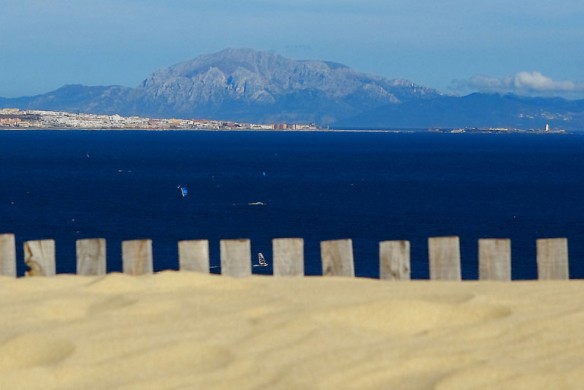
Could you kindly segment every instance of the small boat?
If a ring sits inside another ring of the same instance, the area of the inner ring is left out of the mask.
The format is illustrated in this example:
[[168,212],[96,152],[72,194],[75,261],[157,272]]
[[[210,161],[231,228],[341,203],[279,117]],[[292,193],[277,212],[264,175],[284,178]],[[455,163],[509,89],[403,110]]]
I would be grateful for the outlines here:
[[186,185],[180,185],[176,188],[180,189],[182,196],[182,197],[186,197],[187,195],[187,189]]
[[259,202],[252,202],[248,203],[248,205],[253,206],[265,206],[265,203],[261,202],[257,201]]
[[258,258],[259,266],[264,267],[268,266],[268,264],[265,259],[262,253],[260,253],[262,252],[258,253]]

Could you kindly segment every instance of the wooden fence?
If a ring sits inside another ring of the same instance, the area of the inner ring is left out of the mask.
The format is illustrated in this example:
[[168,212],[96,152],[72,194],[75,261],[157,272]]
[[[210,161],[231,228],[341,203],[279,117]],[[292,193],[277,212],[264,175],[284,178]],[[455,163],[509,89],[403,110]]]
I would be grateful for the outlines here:
[[[430,279],[461,281],[460,243],[458,236],[428,238]],[[479,280],[511,281],[511,241],[507,239],[480,239],[478,243],[479,265]],[[569,280],[568,263],[568,242],[566,238],[537,239],[537,263],[539,280]],[[379,243],[379,264],[380,278],[387,280],[410,280],[410,241],[384,241]],[[273,239],[273,256],[272,263],[274,276],[304,276],[304,241],[300,238]],[[324,276],[355,276],[352,243],[351,239],[321,241],[322,272]],[[221,273],[231,277],[249,277],[252,273],[251,243],[249,239],[220,240],[220,251]],[[54,240],[38,240],[24,242],[24,261],[28,268],[25,276],[50,276],[56,273]],[[81,275],[102,275],[106,273],[106,239],[84,239],[76,241],[77,273]],[[149,274],[153,272],[152,240],[132,240],[122,242],[123,273],[131,275]],[[178,242],[180,270],[209,273],[210,268],[208,240],[192,240]],[[14,234],[1,234],[0,239],[0,275],[17,277],[15,239]]]

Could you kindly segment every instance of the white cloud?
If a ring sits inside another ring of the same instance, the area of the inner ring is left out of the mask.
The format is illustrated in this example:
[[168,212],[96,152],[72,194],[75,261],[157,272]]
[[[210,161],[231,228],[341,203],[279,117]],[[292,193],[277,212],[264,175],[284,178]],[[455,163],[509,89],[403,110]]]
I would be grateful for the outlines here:
[[[514,87],[518,90],[524,90],[537,92],[539,91],[546,92],[544,91],[557,92],[575,92],[578,88],[576,83],[572,81],[555,81],[539,72],[520,72],[515,77],[513,81],[514,83]],[[580,88],[584,87],[582,84]]]
[[450,88],[458,92],[478,91],[483,92],[514,93],[524,95],[580,95],[584,94],[584,82],[565,80],[555,80],[537,71],[528,72],[522,71],[513,76],[509,76],[500,78],[482,75],[476,75],[467,80],[454,80]]

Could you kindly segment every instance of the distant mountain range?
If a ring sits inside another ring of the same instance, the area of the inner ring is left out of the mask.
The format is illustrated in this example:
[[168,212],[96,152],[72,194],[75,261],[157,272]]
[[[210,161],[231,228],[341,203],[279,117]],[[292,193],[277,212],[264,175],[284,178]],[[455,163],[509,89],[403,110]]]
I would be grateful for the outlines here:
[[273,53],[248,49],[228,49],[214,54],[204,55],[153,73],[137,87],[68,85],[51,92],[37,96],[14,98],[0,98],[0,107],[63,111],[131,116],[217,119],[261,123],[309,123],[340,128],[431,128],[486,127],[543,128],[547,122],[554,128],[570,130],[584,130],[584,100],[568,100],[557,98],[533,98],[494,94],[473,94],[461,97],[447,95],[403,79],[390,79],[358,72],[344,65],[325,61],[291,60]]

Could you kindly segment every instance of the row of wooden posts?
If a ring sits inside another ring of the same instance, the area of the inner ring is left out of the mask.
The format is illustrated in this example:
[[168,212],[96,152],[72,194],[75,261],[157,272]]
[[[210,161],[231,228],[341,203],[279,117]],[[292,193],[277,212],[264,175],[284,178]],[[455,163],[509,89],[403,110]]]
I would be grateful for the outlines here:
[[[461,269],[459,236],[428,238],[430,280],[461,280]],[[479,280],[511,281],[511,241],[507,239],[480,239],[478,243],[479,253]],[[538,280],[556,280],[569,279],[568,264],[568,243],[566,238],[537,239],[537,256]],[[410,280],[410,241],[384,241],[379,243],[379,264],[380,278],[390,280]],[[272,267],[274,276],[304,276],[304,241],[300,238],[273,239]],[[322,272],[324,276],[355,276],[352,239],[321,241]],[[252,274],[251,244],[249,239],[220,240],[221,274],[233,277],[246,277]],[[28,268],[25,276],[53,276],[56,272],[54,240],[37,240],[24,242],[24,260]],[[83,239],[76,241],[77,275],[102,275],[106,273],[106,239]],[[123,273],[133,275],[153,273],[152,240],[122,241]],[[208,273],[210,269],[208,240],[178,241],[180,270]],[[15,238],[14,234],[1,234],[0,239],[0,275],[16,277],[16,261]]]

